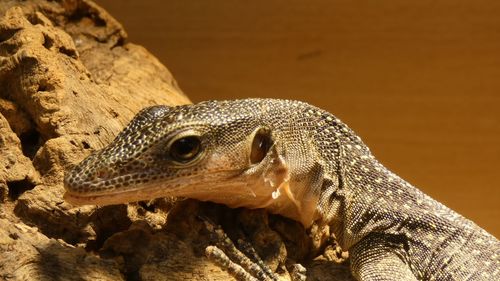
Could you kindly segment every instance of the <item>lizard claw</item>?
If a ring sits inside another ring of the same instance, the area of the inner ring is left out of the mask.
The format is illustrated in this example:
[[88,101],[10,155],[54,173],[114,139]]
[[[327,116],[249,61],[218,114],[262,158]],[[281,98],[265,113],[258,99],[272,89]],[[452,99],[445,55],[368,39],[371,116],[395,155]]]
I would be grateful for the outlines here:
[[215,244],[206,247],[205,252],[207,258],[229,273],[236,279],[242,281],[255,281],[259,280],[272,281],[277,281],[282,279],[267,266],[257,253],[251,244],[241,239],[237,240],[238,248],[235,245],[220,226],[213,223],[210,219],[203,216],[199,216],[203,221],[207,230],[210,232],[211,237]]

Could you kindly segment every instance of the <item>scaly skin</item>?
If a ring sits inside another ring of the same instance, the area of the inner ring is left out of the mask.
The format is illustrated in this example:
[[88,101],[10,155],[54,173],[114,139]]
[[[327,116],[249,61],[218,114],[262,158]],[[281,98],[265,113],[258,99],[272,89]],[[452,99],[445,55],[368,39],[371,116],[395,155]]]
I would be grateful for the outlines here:
[[270,211],[299,221],[307,228],[314,221],[330,225],[341,246],[350,252],[352,274],[359,280],[500,280],[500,244],[497,239],[470,221],[420,191],[388,170],[375,159],[360,138],[342,122],[329,113],[302,102],[270,99],[246,99],[229,101],[213,101],[175,107],[155,106],[142,110],[108,147],[91,155],[65,176],[66,200],[75,204],[116,204],[168,196],[180,196],[226,204],[231,207],[264,208]]

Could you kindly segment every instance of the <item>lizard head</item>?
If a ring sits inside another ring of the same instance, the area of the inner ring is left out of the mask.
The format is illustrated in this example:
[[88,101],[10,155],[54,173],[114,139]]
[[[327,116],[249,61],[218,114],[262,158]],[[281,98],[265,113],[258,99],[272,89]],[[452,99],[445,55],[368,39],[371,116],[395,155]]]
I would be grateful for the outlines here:
[[274,130],[272,122],[263,119],[272,108],[268,103],[248,100],[238,102],[230,101],[210,101],[197,104],[172,107],[166,106],[154,106],[142,110],[116,138],[113,142],[103,149],[92,154],[65,175],[66,201],[78,205],[109,205],[172,196],[179,196],[220,203],[233,207],[264,208],[274,208],[277,213],[295,199],[288,184],[290,178],[284,145],[279,142],[279,130]]

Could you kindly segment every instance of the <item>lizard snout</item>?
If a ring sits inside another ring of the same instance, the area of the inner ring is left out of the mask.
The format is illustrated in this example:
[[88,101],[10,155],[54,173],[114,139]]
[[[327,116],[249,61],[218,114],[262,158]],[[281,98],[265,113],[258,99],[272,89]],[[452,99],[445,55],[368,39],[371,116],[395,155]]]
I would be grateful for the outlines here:
[[82,168],[80,164],[65,173],[64,184],[65,189],[69,192],[74,193],[85,193],[90,191],[94,185],[102,183],[112,178],[113,176],[113,170],[105,166],[101,166],[95,163],[91,165],[86,165],[87,167]]

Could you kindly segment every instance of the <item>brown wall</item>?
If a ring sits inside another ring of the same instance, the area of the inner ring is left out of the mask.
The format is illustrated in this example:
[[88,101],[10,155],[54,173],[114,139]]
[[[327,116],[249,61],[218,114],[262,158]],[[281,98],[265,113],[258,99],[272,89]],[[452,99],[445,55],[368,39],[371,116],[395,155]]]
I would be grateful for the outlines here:
[[130,36],[130,41],[143,45],[167,65],[192,100],[256,97],[274,97],[304,100],[331,111],[346,122],[361,135],[379,159],[394,171],[435,198],[473,220],[496,236],[500,237],[500,170],[500,1],[496,0],[429,0],[409,1],[387,0],[355,1],[330,1],[268,0],[240,1],[216,0],[125,1],[97,0],[124,25]]

